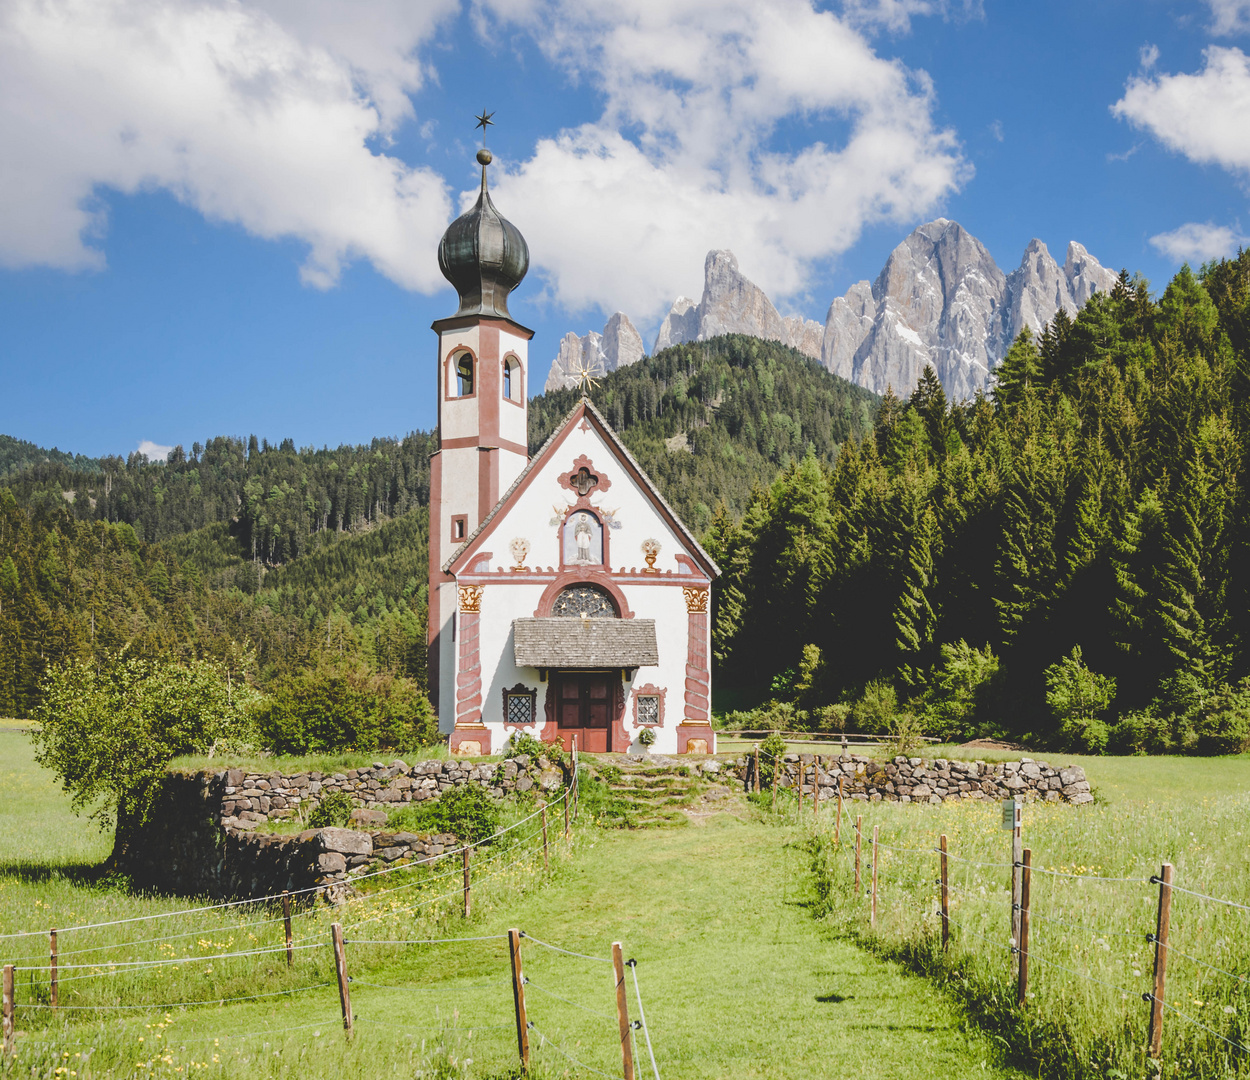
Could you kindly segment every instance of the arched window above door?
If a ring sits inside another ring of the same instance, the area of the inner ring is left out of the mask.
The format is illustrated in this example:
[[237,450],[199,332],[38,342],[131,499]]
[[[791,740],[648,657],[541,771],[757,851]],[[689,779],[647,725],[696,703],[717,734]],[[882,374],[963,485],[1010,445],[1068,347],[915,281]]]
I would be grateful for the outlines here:
[[552,616],[563,617],[613,618],[619,618],[619,612],[612,597],[606,590],[592,584],[580,583],[564,588],[556,597],[551,610]]

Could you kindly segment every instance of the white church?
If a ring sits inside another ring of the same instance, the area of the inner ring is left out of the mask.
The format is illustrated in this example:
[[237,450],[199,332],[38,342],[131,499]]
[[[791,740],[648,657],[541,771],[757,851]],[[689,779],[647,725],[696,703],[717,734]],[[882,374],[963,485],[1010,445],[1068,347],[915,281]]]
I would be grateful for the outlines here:
[[432,324],[436,333],[440,447],[431,460],[429,643],[431,697],[454,754],[481,755],[497,752],[515,731],[588,752],[628,752],[647,728],[655,732],[654,753],[712,754],[709,589],[719,570],[588,398],[583,397],[534,457],[527,448],[528,344],[534,333],[512,319],[506,300],[528,271],[529,251],[521,233],[497,212],[487,191],[489,151],[481,150],[481,193],[474,207],[449,226],[439,246],[439,267],[460,295],[459,311]]

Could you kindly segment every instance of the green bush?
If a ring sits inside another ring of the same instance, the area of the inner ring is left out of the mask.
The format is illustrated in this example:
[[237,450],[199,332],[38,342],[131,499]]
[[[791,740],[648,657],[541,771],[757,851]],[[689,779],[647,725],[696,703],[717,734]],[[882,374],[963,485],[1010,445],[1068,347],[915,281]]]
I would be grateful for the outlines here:
[[851,708],[850,719],[856,731],[868,734],[886,734],[897,711],[897,696],[893,685],[887,680],[873,680],[866,685],[862,695]]
[[1064,749],[1097,754],[1105,753],[1111,733],[1109,725],[1101,718],[1115,696],[1116,683],[1114,678],[1098,675],[1084,664],[1080,647],[1076,646],[1069,655],[1045,670],[1047,704],[1059,727]]
[[319,802],[309,815],[308,827],[314,829],[330,827],[344,827],[348,825],[354,806],[353,798],[345,792],[332,792]]
[[950,740],[960,740],[986,734],[991,722],[990,715],[994,696],[1002,680],[1000,664],[988,644],[981,650],[971,647],[962,639],[954,644],[943,644],[940,649],[941,659],[926,679],[924,690],[916,702],[931,733]]
[[445,790],[437,800],[428,800],[418,804],[411,804],[388,816],[388,827],[418,833],[450,833],[467,843],[476,844],[493,836],[499,827],[501,815],[499,804],[478,784],[467,783]]
[[1250,680],[1244,680],[1236,687],[1223,685],[1189,716],[1180,733],[1181,748],[1186,752],[1202,755],[1213,755],[1241,753],[1250,747]]
[[564,761],[564,751],[560,742],[546,743],[525,732],[515,731],[505,745],[503,752],[505,757],[516,757],[524,754],[535,761],[544,756],[555,765]]
[[349,662],[323,664],[316,669],[283,679],[255,714],[263,745],[279,754],[301,755],[349,750],[366,751],[407,749],[439,743],[437,720],[427,699],[415,681],[399,676],[372,674],[361,664]]

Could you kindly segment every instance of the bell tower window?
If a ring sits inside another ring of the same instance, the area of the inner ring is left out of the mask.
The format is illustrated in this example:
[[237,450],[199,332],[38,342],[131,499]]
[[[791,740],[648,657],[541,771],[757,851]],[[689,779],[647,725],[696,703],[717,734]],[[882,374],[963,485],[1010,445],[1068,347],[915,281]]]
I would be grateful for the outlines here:
[[455,358],[455,396],[462,397],[472,396],[474,392],[474,362],[471,354],[464,353]]
[[504,360],[503,371],[503,398],[515,402],[520,402],[522,390],[521,383],[521,370],[519,361],[514,357],[510,357]]

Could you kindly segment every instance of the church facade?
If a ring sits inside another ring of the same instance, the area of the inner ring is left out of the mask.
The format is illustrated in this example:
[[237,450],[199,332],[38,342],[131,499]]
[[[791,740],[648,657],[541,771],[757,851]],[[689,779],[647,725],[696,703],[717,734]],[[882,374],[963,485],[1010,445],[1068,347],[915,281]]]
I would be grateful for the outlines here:
[[429,620],[430,691],[444,732],[456,754],[497,753],[515,731],[592,753],[636,750],[643,730],[654,731],[653,751],[670,754],[715,752],[715,735],[711,726],[710,587],[719,570],[587,397],[581,399],[531,460],[527,444],[528,330],[511,318],[506,299],[528,270],[528,249],[519,231],[496,211],[486,185],[490,152],[482,150],[482,188],[476,205],[450,225],[439,247],[440,268],[460,293],[459,311],[433,325],[438,338],[439,450],[431,460]]

